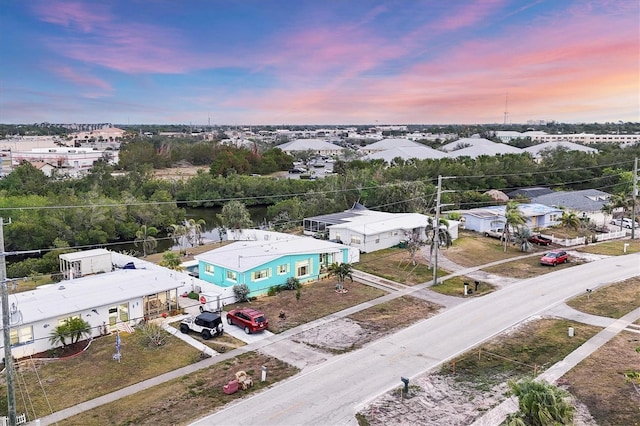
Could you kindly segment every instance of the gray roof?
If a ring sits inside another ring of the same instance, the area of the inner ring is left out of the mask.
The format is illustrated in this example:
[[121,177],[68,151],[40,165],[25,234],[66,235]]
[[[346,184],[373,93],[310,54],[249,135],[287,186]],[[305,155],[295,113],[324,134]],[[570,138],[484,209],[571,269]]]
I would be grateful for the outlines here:
[[552,193],[553,191],[551,189],[542,187],[532,187],[528,188],[522,188],[512,191],[506,194],[511,198],[516,198],[519,196],[523,196],[530,199],[543,195]]
[[576,191],[560,191],[532,198],[532,202],[558,207],[564,207],[568,209],[586,212],[599,212],[604,205],[608,204],[611,194],[601,191],[593,189]]
[[[491,155],[508,154],[519,154],[524,152],[523,150],[503,143],[496,143],[483,138],[463,138],[443,146],[442,149],[449,152],[448,157],[455,158],[464,156],[468,156],[473,158],[484,155],[493,156]],[[459,149],[455,149],[459,146],[463,146],[468,144],[469,146]]]
[[564,141],[558,141],[556,142],[547,142],[540,144],[531,146],[523,149],[525,151],[531,153],[535,157],[540,156],[541,152],[545,150],[551,150],[561,148],[573,151],[579,151],[591,153],[595,153],[599,152],[597,149],[588,147],[578,144],[572,142]]
[[332,151],[330,150],[341,151],[345,149],[339,146],[322,140],[316,139],[298,139],[296,140],[279,145],[276,147],[286,152],[297,151],[304,151],[308,150],[319,151]]
[[408,147],[397,147],[373,153],[362,158],[365,160],[381,159],[389,163],[395,158],[399,157],[405,160],[413,159],[413,158],[421,160],[426,159],[438,159],[448,156],[442,152],[423,145]]
[[394,148],[403,147],[408,147],[425,146],[416,142],[407,139],[401,138],[390,138],[388,139],[384,139],[361,148],[362,149],[368,151],[381,151]]

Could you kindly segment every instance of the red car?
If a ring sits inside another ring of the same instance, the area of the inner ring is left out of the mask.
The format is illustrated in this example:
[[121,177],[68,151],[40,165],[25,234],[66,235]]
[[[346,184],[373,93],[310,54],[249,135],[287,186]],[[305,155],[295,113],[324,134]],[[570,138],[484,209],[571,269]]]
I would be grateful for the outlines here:
[[539,235],[534,235],[528,238],[528,241],[534,244],[540,245],[544,245],[546,246],[552,244],[552,240],[548,238],[538,234]]
[[566,251],[562,250],[554,250],[556,251],[551,251],[547,253],[540,259],[540,263],[544,265],[548,265],[555,266],[558,264],[565,263],[568,261],[568,255]]
[[268,320],[263,313],[251,308],[233,309],[227,313],[227,321],[229,325],[236,325],[244,329],[245,333],[249,334],[259,331],[266,330],[268,326]]

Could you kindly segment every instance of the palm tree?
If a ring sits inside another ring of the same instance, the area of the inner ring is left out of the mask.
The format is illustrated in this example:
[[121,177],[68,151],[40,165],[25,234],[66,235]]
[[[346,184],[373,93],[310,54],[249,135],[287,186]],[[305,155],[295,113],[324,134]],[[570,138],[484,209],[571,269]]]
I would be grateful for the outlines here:
[[70,339],[72,344],[78,342],[82,337],[91,333],[91,326],[85,321],[80,318],[75,317],[64,320],[62,324],[54,328],[50,335],[49,340],[54,345],[59,343],[64,347],[67,343],[67,339]]
[[509,201],[505,206],[505,223],[503,229],[502,241],[504,246],[504,252],[506,252],[508,243],[511,238],[511,229],[518,229],[526,223],[526,219],[523,214],[519,209],[519,203],[513,201]]
[[[622,218],[627,217],[627,213],[633,206],[633,199],[628,198],[624,193],[618,193],[613,196],[610,201],[610,205],[612,206],[612,211],[622,208]],[[623,224],[621,219],[619,223],[621,232],[623,229]]]
[[352,283],[353,281],[352,273],[353,271],[352,265],[348,263],[339,263],[333,262],[328,268],[329,276],[335,276],[338,280],[338,285],[335,287],[339,290],[343,289],[344,282],[348,277]]
[[576,230],[580,227],[581,222],[579,217],[573,212],[569,212],[564,211],[560,219],[561,225],[565,229],[565,233],[568,239],[568,231],[570,228]]
[[178,224],[172,224],[169,233],[174,242],[174,244],[178,246],[181,253],[186,255],[186,245],[188,237],[188,230],[186,226]]
[[520,247],[520,252],[527,252],[531,250],[532,245],[529,239],[532,235],[531,230],[525,226],[520,226],[514,234],[515,240],[516,245]]
[[612,204],[609,203],[602,206],[601,210],[604,216],[603,229],[606,229],[607,222],[607,218],[613,214],[613,210],[615,209]]
[[173,270],[182,271],[184,268],[180,266],[181,262],[180,256],[176,253],[172,251],[167,251],[163,253],[162,259],[159,263],[159,265]]
[[89,323],[77,317],[75,317],[64,321],[67,323],[69,336],[71,337],[71,343],[76,343],[83,337],[91,334],[91,327]]
[[189,219],[188,223],[189,225],[190,231],[192,231],[195,235],[195,241],[197,245],[201,245],[203,244],[202,233],[203,227],[206,223],[205,219],[200,219],[196,221],[195,219]]
[[51,344],[56,345],[61,344],[64,348],[66,345],[66,340],[69,336],[68,325],[65,321],[64,323],[54,328],[50,335],[49,340]]
[[148,253],[152,253],[157,247],[158,243],[155,237],[158,233],[158,229],[152,226],[142,225],[136,233],[136,238],[133,244],[137,247],[140,243],[142,245],[143,253],[143,257],[146,257]]
[[512,394],[518,397],[519,411],[509,416],[506,422],[506,426],[523,426],[527,425],[542,426],[564,424],[572,424],[574,409],[566,400],[569,395],[567,392],[547,383],[534,381],[531,377],[519,382],[509,382]]

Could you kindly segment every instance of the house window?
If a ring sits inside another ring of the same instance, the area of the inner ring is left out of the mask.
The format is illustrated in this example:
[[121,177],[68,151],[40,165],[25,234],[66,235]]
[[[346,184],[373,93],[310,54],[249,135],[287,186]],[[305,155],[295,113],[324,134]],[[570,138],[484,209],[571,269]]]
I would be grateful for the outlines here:
[[205,264],[205,269],[204,267],[205,273],[212,274],[214,273],[214,266],[209,264]]
[[289,265],[287,264],[283,264],[278,266],[277,271],[278,275],[283,275],[288,273],[289,271]]
[[302,262],[297,262],[296,265],[296,277],[301,277],[306,276],[310,274],[310,265],[309,261],[304,261]]
[[257,281],[267,279],[270,275],[270,269],[264,269],[262,270],[253,272],[252,275],[252,281]]
[[380,239],[378,235],[375,240],[375,243],[378,244],[380,243]]
[[360,236],[352,236],[351,239],[351,244],[361,244],[361,240]]
[[58,326],[62,326],[66,324],[65,323],[66,321],[70,321],[77,318],[78,319],[80,319],[80,316],[78,315],[74,315],[76,316],[72,316],[58,320]]
[[226,276],[227,280],[237,282],[237,273],[233,271],[226,271]]
[[34,341],[33,332],[33,326],[24,326],[26,327],[15,328],[11,329],[10,336],[10,345],[21,345],[30,343]]

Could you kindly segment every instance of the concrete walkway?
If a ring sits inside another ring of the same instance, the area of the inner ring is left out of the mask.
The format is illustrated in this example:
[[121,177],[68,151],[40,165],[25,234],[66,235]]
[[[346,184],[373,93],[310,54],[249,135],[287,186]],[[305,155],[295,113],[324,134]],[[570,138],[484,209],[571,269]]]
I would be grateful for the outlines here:
[[[638,308],[617,320],[613,320],[609,325],[571,353],[561,361],[555,364],[537,377],[538,380],[543,380],[551,384],[553,384],[566,373],[618,334],[640,318],[640,308]],[[473,423],[472,426],[497,426],[501,424],[509,414],[519,411],[517,397],[511,397],[492,409],[488,411],[480,418]]]

